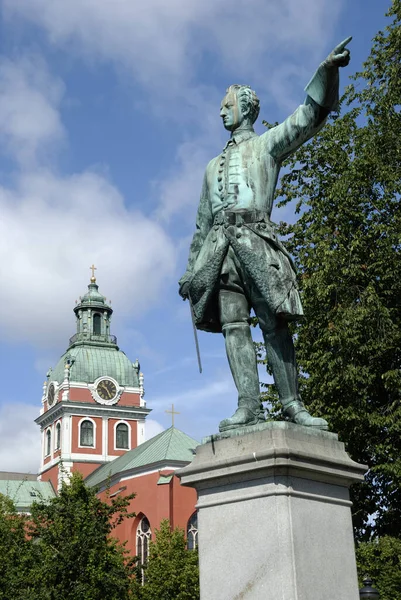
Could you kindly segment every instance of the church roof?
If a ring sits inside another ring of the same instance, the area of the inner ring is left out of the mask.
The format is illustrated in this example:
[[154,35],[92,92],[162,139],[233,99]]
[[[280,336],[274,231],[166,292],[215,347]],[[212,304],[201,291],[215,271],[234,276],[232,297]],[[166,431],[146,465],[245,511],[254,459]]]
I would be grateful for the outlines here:
[[64,378],[64,370],[66,361],[70,360],[70,381],[93,383],[98,377],[105,376],[113,377],[119,384],[124,386],[139,387],[139,375],[137,366],[131,362],[124,352],[115,347],[106,347],[82,344],[78,346],[70,347],[62,356],[55,367],[50,373],[49,381],[56,381],[60,384]]
[[192,461],[195,453],[195,449],[200,443],[175,427],[171,427],[154,437],[122,455],[111,462],[101,466],[86,478],[85,482],[90,486],[98,486],[109,479],[118,474],[146,467],[164,462],[170,463],[174,462],[179,463],[188,463]]
[[13,479],[0,479],[0,493],[11,498],[14,502],[18,510],[24,512],[28,511],[33,502],[36,501],[48,500],[55,497],[56,495],[50,482],[46,481],[19,480]]

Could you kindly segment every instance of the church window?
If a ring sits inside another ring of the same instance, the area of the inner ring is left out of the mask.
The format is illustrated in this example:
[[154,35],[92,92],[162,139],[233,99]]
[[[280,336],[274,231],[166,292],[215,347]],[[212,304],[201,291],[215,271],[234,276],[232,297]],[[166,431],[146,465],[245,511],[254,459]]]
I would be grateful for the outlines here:
[[94,447],[94,427],[92,422],[88,420],[83,420],[80,426],[80,446],[87,446]]
[[56,449],[60,449],[61,443],[61,424],[59,423],[57,423],[56,428]]
[[198,525],[197,512],[194,512],[190,518],[187,525],[187,546],[188,550],[194,550],[198,545]]
[[51,432],[49,428],[46,433],[46,456],[50,455],[51,453]]
[[101,333],[101,316],[99,313],[95,313],[93,317],[93,334],[98,335],[102,334]]
[[[136,552],[138,559],[138,564],[142,565],[146,565],[148,559],[149,547],[149,542],[151,538],[151,530],[149,521],[146,516],[143,516],[138,526],[136,536]],[[144,573],[142,570],[142,581],[144,584]]]
[[116,448],[121,449],[128,449],[129,447],[129,434],[128,425],[125,423],[119,423],[116,427]]

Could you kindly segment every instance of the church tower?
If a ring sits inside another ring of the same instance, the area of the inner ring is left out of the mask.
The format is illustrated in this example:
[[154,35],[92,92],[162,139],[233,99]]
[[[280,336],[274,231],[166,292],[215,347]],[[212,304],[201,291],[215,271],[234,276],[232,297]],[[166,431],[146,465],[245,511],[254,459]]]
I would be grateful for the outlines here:
[[55,489],[59,488],[62,480],[78,469],[85,478],[98,467],[135,448],[144,441],[145,420],[150,411],[146,406],[144,399],[143,379],[138,361],[133,363],[118,347],[116,337],[110,334],[110,323],[113,310],[106,302],[106,298],[99,293],[92,265],[92,275],[87,292],[75,306],[76,332],[70,339],[68,348],[54,368],[48,371],[43,390],[41,415],[35,420],[41,428],[42,442],[42,452],[39,478],[44,481],[51,481]]

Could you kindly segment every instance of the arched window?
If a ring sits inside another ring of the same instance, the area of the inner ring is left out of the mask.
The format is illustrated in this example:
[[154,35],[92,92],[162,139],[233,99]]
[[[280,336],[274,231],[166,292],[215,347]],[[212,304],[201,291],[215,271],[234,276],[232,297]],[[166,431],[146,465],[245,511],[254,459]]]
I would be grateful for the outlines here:
[[190,518],[187,525],[187,546],[188,550],[193,550],[197,547],[198,543],[198,527],[197,512],[194,512]]
[[58,449],[60,449],[61,443],[61,424],[59,423],[57,423],[56,428],[56,444],[55,448]]
[[128,449],[129,447],[129,432],[128,425],[125,423],[119,423],[116,427],[116,442],[115,444],[116,448],[121,449]]
[[94,427],[92,422],[88,420],[81,421],[80,430],[80,446],[87,446],[94,447]]
[[98,335],[102,334],[101,333],[101,316],[99,313],[95,313],[93,317],[93,334]]
[[49,428],[46,433],[46,456],[47,456],[51,454],[51,431]]
[[[149,542],[151,538],[151,530],[149,521],[145,515],[141,520],[138,526],[136,536],[136,553],[138,557],[138,562],[141,566],[146,564],[148,559],[149,546]],[[144,583],[144,573],[142,570],[142,580]]]

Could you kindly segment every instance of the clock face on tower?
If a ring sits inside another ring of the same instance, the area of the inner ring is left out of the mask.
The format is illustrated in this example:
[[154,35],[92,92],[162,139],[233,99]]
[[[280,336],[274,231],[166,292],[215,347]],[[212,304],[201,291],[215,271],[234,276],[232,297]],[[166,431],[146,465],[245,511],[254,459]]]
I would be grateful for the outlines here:
[[55,387],[53,383],[50,383],[48,389],[47,394],[47,398],[48,406],[52,406],[54,402],[55,398]]
[[115,383],[109,379],[103,379],[97,384],[96,391],[100,398],[105,401],[113,401],[117,394],[117,389]]

